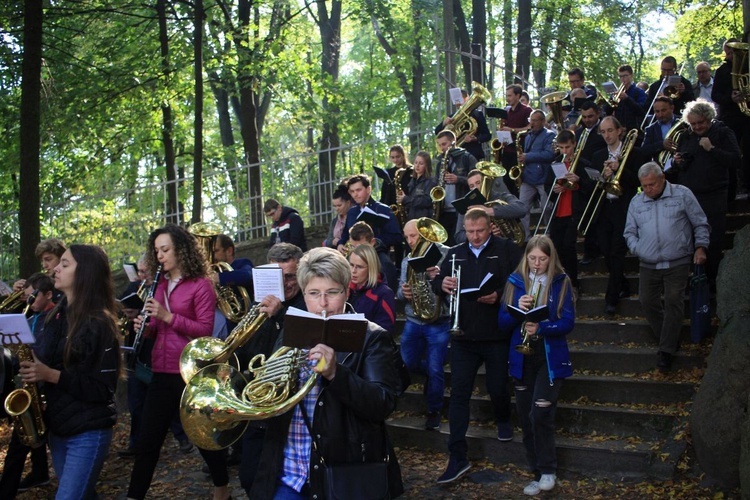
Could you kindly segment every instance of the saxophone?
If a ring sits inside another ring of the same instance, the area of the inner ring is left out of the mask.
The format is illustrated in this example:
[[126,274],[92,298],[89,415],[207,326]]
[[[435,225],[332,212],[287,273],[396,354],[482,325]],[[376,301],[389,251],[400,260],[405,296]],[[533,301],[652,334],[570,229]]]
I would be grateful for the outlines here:
[[[9,393],[4,402],[5,411],[13,419],[15,428],[22,443],[32,448],[37,448],[43,444],[43,438],[46,431],[46,426],[43,419],[42,409],[44,402],[35,383],[24,383],[22,388],[16,389]],[[27,344],[19,344],[16,349],[19,362],[26,361],[33,361],[32,351]]]
[[[491,189],[495,179],[505,175],[505,170],[502,166],[489,162],[484,161],[476,163],[476,169],[480,171],[483,175],[482,182],[480,186],[480,192],[488,201],[492,194]],[[510,239],[519,246],[523,247],[525,243],[525,232],[519,219],[506,219],[494,216],[490,216],[491,223],[499,227],[506,237]],[[504,200],[493,200],[485,203],[485,207],[492,207],[498,205],[508,205]]]
[[430,197],[433,203],[433,220],[439,220],[442,210],[443,203],[446,195],[444,175],[447,170],[449,153],[453,149],[455,142],[445,150],[438,171],[438,185],[432,188],[430,192]]
[[[393,212],[401,228],[403,228],[407,220],[407,216],[406,211],[402,203],[397,201],[397,203],[390,206],[391,211]],[[397,200],[399,196],[403,196],[404,193],[401,186],[403,176],[406,174],[410,167],[403,168],[402,167],[397,169],[394,175],[394,181],[396,192]]]
[[[521,181],[521,177],[523,172],[524,167],[524,163],[522,161],[518,161],[516,166],[511,167],[509,174],[510,179],[516,181],[516,185],[520,185]],[[522,140],[528,134],[529,130],[527,129],[521,131],[516,134],[516,139],[515,144],[517,153],[523,153]]]

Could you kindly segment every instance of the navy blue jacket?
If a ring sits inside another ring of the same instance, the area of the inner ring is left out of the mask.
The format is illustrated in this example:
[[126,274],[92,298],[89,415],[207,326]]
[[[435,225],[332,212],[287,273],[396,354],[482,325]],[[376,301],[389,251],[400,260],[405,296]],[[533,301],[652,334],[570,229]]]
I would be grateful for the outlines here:
[[[540,322],[537,334],[544,342],[550,381],[566,378],[572,375],[573,371],[566,339],[566,335],[572,331],[575,321],[575,312],[572,293],[572,287],[568,285],[559,317],[558,314],[558,303],[562,289],[567,277],[564,273],[557,276],[552,280],[548,303],[550,319]],[[498,317],[499,329],[506,334],[511,331],[511,345],[517,345],[522,343],[521,328],[522,323],[510,315],[507,310],[506,297],[503,297]],[[510,375],[517,379],[522,380],[524,355],[514,349],[510,349],[509,356]],[[526,294],[524,279],[517,273],[513,273],[508,280],[514,287],[514,294],[511,303],[517,305],[521,296]]]
[[[399,224],[394,214],[388,206],[371,198],[365,205],[378,214],[385,214],[389,216],[389,220],[382,228],[372,227],[375,237],[381,241],[386,247],[395,246],[400,247],[402,243],[403,237]],[[356,222],[361,210],[360,206],[355,204],[348,210],[346,221],[339,244],[344,246],[347,242],[349,237],[349,230]]]

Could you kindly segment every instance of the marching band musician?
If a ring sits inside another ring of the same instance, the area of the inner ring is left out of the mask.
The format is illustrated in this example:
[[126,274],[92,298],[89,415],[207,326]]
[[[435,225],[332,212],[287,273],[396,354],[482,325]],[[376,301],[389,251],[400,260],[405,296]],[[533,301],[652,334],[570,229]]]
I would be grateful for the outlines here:
[[661,96],[655,99],[653,106],[653,110],[655,121],[645,129],[645,134],[643,143],[641,147],[641,151],[645,159],[652,160],[656,160],[660,152],[675,147],[674,142],[666,139],[667,134],[672,127],[678,120],[674,113],[674,106],[672,101],[669,97]]
[[[427,416],[424,427],[428,430],[439,429],[444,396],[444,366],[449,340],[449,320],[447,308],[444,301],[440,301],[440,314],[433,322],[426,322],[416,315],[413,305],[413,291],[408,281],[408,260],[402,260],[397,299],[405,302],[405,310],[406,320],[400,341],[401,355],[410,372],[425,374],[425,393],[427,409]],[[404,235],[412,254],[422,239],[418,230],[416,220],[409,220],[404,228]],[[431,280],[438,274],[441,260],[436,267],[427,270],[427,278]],[[444,256],[448,253],[448,247],[440,243],[434,243]]]
[[[65,245],[60,239],[54,238],[50,238],[40,241],[35,250],[35,255],[40,261],[43,269],[49,276],[53,276],[55,268],[59,263],[62,256],[66,249]],[[21,279],[13,283],[13,291],[18,291],[25,288],[25,280]],[[62,298],[62,294],[56,290],[53,296],[54,303],[57,303]]]
[[[408,187],[412,174],[412,165],[408,160],[404,146],[397,144],[390,147],[389,152],[389,159],[393,166],[386,169],[389,179],[396,179],[396,172],[400,169],[405,169],[400,180],[400,189],[406,193],[410,192]],[[397,195],[397,186],[392,182],[382,182],[381,191],[380,202],[389,206],[396,203]]]
[[[649,86],[648,97],[645,107],[647,109],[651,107],[651,104],[658,95],[664,95],[664,89],[669,85],[664,80],[676,74],[677,66],[676,59],[672,56],[666,56],[661,62],[661,73],[660,80],[655,81]],[[689,80],[680,75],[680,84],[676,86],[677,97],[669,96],[673,101],[675,113],[680,114],[682,110],[688,102],[695,100],[692,86]]]
[[[521,102],[521,95],[525,92],[520,84],[514,84],[506,87],[506,109],[508,116],[504,121],[504,126],[500,129],[511,133],[512,142],[503,146],[502,159],[502,165],[509,171],[512,167],[517,165],[517,152],[515,147],[516,135],[520,131],[529,129],[529,117],[532,111],[532,108]],[[513,180],[509,179],[507,172],[503,178],[509,191],[517,197],[519,193],[518,188]]]
[[[148,491],[159,457],[161,448],[171,421],[178,409],[185,384],[180,374],[179,359],[184,348],[191,339],[212,334],[216,304],[216,294],[212,283],[208,276],[207,263],[195,237],[184,228],[174,225],[168,225],[151,232],[147,248],[147,264],[153,274],[160,264],[165,278],[157,283],[153,298],[148,299],[144,307],[145,314],[151,319],[143,335],[156,339],[151,353],[153,377],[147,389],[142,419],[149,424],[142,427],[135,446],[135,461],[131,475],[127,497],[131,499],[143,499]],[[229,497],[228,484],[229,480],[223,451],[211,451],[199,449],[210,470],[213,479],[215,500],[224,500]],[[144,317],[139,315],[134,321],[134,327],[139,330]]]
[[[746,191],[750,192],[750,117],[741,111],[739,105],[746,99],[734,86],[732,73],[734,50],[726,44],[733,42],[740,42],[738,38],[730,38],[723,43],[723,49],[725,57],[724,61],[717,69],[714,76],[714,82],[711,97],[717,108],[717,119],[722,122],[733,131],[742,153],[740,167],[745,185]],[[727,194],[728,194],[729,209],[734,210],[736,191],[736,180],[730,176]]]
[[605,110],[606,114],[614,115],[626,129],[630,130],[639,127],[643,120],[646,110],[644,106],[647,100],[647,96],[645,92],[636,86],[633,81],[633,68],[629,65],[621,65],[618,69],[618,76],[622,86],[622,91],[613,96],[620,101],[614,110],[610,105],[605,105]]
[[345,225],[337,248],[343,255],[346,251],[346,244],[349,239],[349,230],[356,222],[362,210],[367,207],[376,213],[388,216],[388,221],[380,228],[373,228],[376,237],[380,239],[387,248],[393,247],[397,251],[402,248],[402,234],[398,221],[389,206],[374,200],[371,196],[372,189],[370,179],[366,174],[357,174],[347,178],[347,188],[355,204],[348,211]]
[[356,312],[364,314],[368,320],[378,325],[392,335],[394,334],[396,316],[395,295],[393,291],[383,280],[376,250],[369,244],[355,246],[347,257],[351,268],[351,281],[348,287],[348,301]]
[[[464,149],[459,147],[454,147],[456,136],[451,130],[444,130],[437,135],[437,145],[441,153],[438,157],[438,167],[436,171],[436,183],[439,185],[444,183],[445,197],[438,221],[446,230],[449,236],[448,244],[452,244],[457,222],[457,213],[452,204],[453,201],[466,195],[469,191],[468,187],[467,176],[476,164],[476,159]],[[447,158],[447,163],[443,164],[443,158]]]
[[72,245],[62,256],[54,272],[56,288],[65,294],[65,298],[49,314],[42,338],[42,348],[36,352],[33,361],[22,361],[20,371],[23,382],[29,384],[43,382],[46,396],[45,421],[48,427],[48,441],[58,482],[57,498],[96,498],[96,483],[108,453],[116,420],[115,393],[121,362],[117,332],[117,317],[112,277],[107,256],[101,248],[88,245]]
[[351,208],[352,200],[348,192],[347,186],[343,183],[337,187],[332,196],[332,205],[336,214],[330,224],[328,233],[326,238],[323,242],[323,246],[336,249],[339,242],[346,222],[347,212]]
[[686,186],[693,192],[705,214],[711,229],[710,242],[708,247],[706,269],[709,282],[714,290],[719,263],[722,257],[723,240],[726,228],[727,198],[730,177],[736,175],[735,169],[741,160],[741,153],[735,136],[730,128],[715,120],[716,112],[713,103],[698,100],[687,104],[683,112],[683,119],[690,124],[690,133],[679,144],[673,161],[674,167],[667,172],[667,179],[672,182]]
[[696,98],[702,98],[709,102],[713,102],[711,95],[713,89],[714,79],[711,73],[711,67],[707,62],[701,61],[696,65],[695,69],[697,77],[696,83],[694,84],[693,89]]
[[574,171],[570,171],[572,162],[577,145],[576,136],[567,129],[559,133],[556,139],[559,155],[555,160],[564,162],[567,171],[563,179],[553,179],[549,187],[553,197],[559,197],[554,212],[551,216],[548,228],[548,234],[558,252],[560,261],[574,288],[579,289],[577,255],[576,251],[577,227],[585,203],[593,189],[594,183],[585,172],[585,168],[592,164],[580,156]]
[[[460,299],[458,314],[459,325],[464,335],[455,335],[451,340],[451,390],[449,412],[450,433],[449,446],[450,457],[447,468],[438,479],[437,483],[447,483],[457,480],[469,470],[471,465],[467,458],[468,448],[466,437],[470,415],[469,405],[478,368],[484,362],[486,373],[486,387],[493,406],[499,441],[512,441],[513,430],[510,420],[510,394],[508,388],[508,370],[509,336],[501,333],[497,327],[497,318],[500,298],[507,279],[521,257],[521,251],[511,240],[496,237],[491,233],[489,215],[483,210],[474,208],[467,211],[464,222],[468,242],[451,247],[442,263],[440,273],[433,281],[433,291],[443,296],[460,293],[460,289],[478,287],[489,272],[501,283],[495,290],[475,300]],[[451,260],[454,254],[456,267],[460,265],[461,283],[453,276]]]
[[380,263],[380,271],[387,285],[393,290],[397,289],[398,281],[398,271],[394,263],[391,259],[388,249],[382,242],[375,237],[372,229],[365,221],[361,221],[354,224],[349,232],[350,238],[350,244],[352,249],[362,245],[368,245],[373,247],[377,253],[377,256]]
[[[599,131],[600,117],[600,107],[594,102],[588,101],[583,104],[581,111],[581,121],[582,125],[576,131],[576,142],[580,142],[584,131],[588,131],[586,143],[581,153],[581,158],[588,161],[590,163],[595,152],[606,147],[606,144]],[[584,237],[584,252],[580,264],[585,265],[592,263],[594,259],[600,255],[596,230],[595,220]],[[580,176],[588,180],[588,175]]]
[[[540,206],[544,207],[548,196],[545,190],[545,183],[551,172],[550,165],[554,156],[553,143],[555,136],[555,132],[545,128],[546,118],[544,113],[540,110],[534,110],[529,117],[531,128],[525,138],[523,145],[523,151],[518,153],[518,161],[525,164],[521,177],[522,181],[519,198],[526,208],[526,213],[521,220],[527,239],[529,238],[530,213],[534,199],[538,196]],[[548,214],[542,213],[539,218],[545,219]]]
[[408,189],[397,195],[397,199],[398,203],[402,204],[406,212],[406,220],[432,216],[433,210],[433,205],[430,195],[431,189],[436,186],[436,182],[432,174],[432,161],[429,154],[425,151],[419,151],[414,158],[413,170],[413,174],[408,184]]
[[[490,202],[495,201],[503,201],[505,204],[496,203],[491,206],[476,205],[468,208],[478,208],[485,211],[491,217],[495,217],[505,219],[521,219],[526,213],[526,208],[524,204],[508,191],[502,178],[497,178],[493,183]],[[474,169],[468,173],[467,179],[470,190],[481,188],[482,182],[484,175],[480,170]],[[467,240],[464,225],[464,215],[459,213],[455,238],[456,243],[463,243]],[[505,235],[497,225],[491,222],[491,231],[495,236],[512,239],[512,235]]]
[[[492,139],[492,135],[488,128],[486,119],[484,114],[480,109],[476,108],[469,113],[469,116],[475,119],[477,124],[477,128],[476,135],[466,135],[461,146],[477,160],[481,160],[485,157],[482,145]],[[446,116],[441,123],[436,126],[434,132],[438,136],[443,129],[454,121],[451,117]],[[461,92],[464,102],[468,99],[469,95],[467,90],[461,88]]]
[[[588,98],[593,99],[597,97],[596,89],[592,86],[585,83],[585,74],[581,68],[573,68],[568,71],[568,80],[571,92],[576,89],[582,89],[585,91]],[[570,94],[565,98],[571,102],[570,98]]]
[[[622,167],[619,180],[623,191],[620,197],[606,192],[600,204],[598,219],[591,224],[597,224],[598,243],[605,260],[609,275],[607,290],[605,296],[605,313],[614,316],[619,299],[630,297],[629,284],[624,274],[624,265],[627,248],[623,235],[628,206],[638,187],[637,170],[643,162],[639,150],[633,146],[625,165],[621,165],[623,138],[626,130],[615,117],[609,116],[601,119],[600,130],[607,147],[596,152],[592,159],[592,168],[600,169],[605,182],[612,179]],[[601,194],[594,191],[592,197]]]

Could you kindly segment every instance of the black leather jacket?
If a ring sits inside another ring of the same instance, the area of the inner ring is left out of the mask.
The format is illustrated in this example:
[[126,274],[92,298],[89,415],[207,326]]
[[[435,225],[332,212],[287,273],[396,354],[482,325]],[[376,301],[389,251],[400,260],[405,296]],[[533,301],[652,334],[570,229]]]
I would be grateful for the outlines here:
[[[370,322],[362,353],[337,353],[337,366],[335,378],[330,382],[323,379],[312,420],[312,427],[326,465],[332,464],[382,461],[386,455],[386,447],[389,452],[389,481],[391,497],[396,497],[403,492],[400,470],[394,451],[386,435],[385,420],[396,407],[396,388],[399,382],[393,362],[393,350],[389,333]],[[257,474],[249,498],[260,499],[272,498],[283,468],[283,453],[293,412],[289,411],[282,415],[269,420]],[[311,458],[308,478],[311,498],[325,499],[323,488],[324,467],[318,454],[313,451]]]

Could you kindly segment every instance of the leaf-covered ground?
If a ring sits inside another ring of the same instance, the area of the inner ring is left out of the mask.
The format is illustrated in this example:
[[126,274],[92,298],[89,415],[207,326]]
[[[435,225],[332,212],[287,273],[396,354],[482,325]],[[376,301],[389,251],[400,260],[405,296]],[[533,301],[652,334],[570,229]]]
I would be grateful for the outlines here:
[[[474,499],[529,498],[522,494],[523,487],[531,480],[531,476],[522,468],[515,465],[495,464],[488,461],[476,461],[468,475],[454,484],[445,486],[438,485],[435,480],[445,467],[446,455],[414,449],[398,449],[398,455],[406,490],[404,499],[426,499],[449,498]],[[610,480],[596,479],[565,473],[559,479],[559,485],[552,491],[539,496],[543,498],[572,499],[667,499],[687,499],[739,498],[738,492],[731,492],[726,496],[711,489],[701,486],[702,477],[694,472],[691,458],[684,457],[679,476],[670,481],[619,482]],[[201,472],[202,459],[195,449],[189,454],[181,453],[173,439],[168,437],[148,497],[155,499],[211,499],[211,485],[208,476]],[[115,452],[124,448],[127,438],[127,418],[122,418],[116,429],[113,445],[97,486],[101,499],[125,499],[133,460],[120,459]],[[54,498],[55,480],[49,486],[33,489],[18,495],[19,500]],[[237,478],[237,467],[229,469],[233,498],[246,498]],[[4,461],[5,451],[9,438],[10,426],[3,424],[0,428],[0,463]]]

